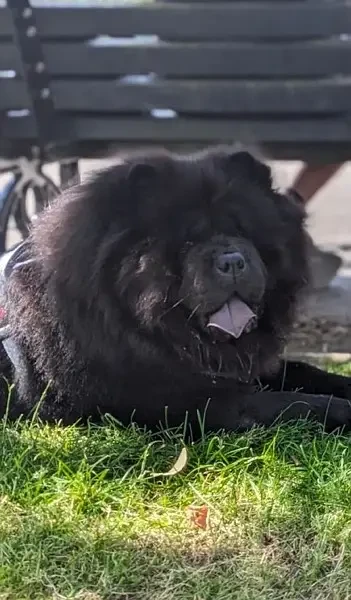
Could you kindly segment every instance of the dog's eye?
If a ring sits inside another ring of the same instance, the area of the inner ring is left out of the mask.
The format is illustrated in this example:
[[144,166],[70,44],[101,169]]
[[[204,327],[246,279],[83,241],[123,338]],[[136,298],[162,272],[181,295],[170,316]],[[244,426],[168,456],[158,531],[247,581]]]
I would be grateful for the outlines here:
[[185,242],[182,247],[181,250],[180,254],[183,255],[187,254],[195,244],[195,242],[189,240]]

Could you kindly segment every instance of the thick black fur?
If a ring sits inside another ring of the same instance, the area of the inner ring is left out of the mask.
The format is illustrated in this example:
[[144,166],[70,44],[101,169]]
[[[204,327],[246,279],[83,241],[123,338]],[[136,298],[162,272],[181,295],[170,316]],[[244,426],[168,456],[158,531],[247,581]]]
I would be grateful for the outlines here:
[[[9,411],[10,417],[30,413],[41,398],[39,416],[68,423],[109,412],[126,425],[132,420],[150,428],[179,425],[186,419],[197,430],[201,418],[207,430],[244,429],[258,423],[269,425],[279,417],[290,419],[313,415],[330,429],[351,424],[351,379],[331,375],[300,363],[282,363],[279,357],[294,318],[297,296],[307,281],[303,207],[296,198],[284,196],[272,188],[270,169],[247,153],[216,149],[183,158],[164,153],[131,156],[123,162],[97,174],[93,179],[64,193],[38,220],[28,241],[28,257],[34,260],[15,270],[9,278],[7,310],[13,337],[23,357],[15,373],[5,368],[5,376],[16,384]],[[206,326],[208,316],[236,293],[259,315],[257,328],[235,340],[215,337]],[[224,279],[213,266],[221,252],[240,251],[245,259],[245,274],[240,278]],[[7,396],[4,388],[3,407]]]

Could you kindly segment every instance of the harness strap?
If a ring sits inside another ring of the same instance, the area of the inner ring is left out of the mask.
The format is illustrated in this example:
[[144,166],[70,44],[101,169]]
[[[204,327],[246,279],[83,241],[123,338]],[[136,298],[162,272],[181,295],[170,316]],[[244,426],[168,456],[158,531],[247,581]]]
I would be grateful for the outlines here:
[[28,363],[22,348],[18,342],[11,334],[10,328],[7,317],[7,305],[10,300],[8,296],[7,286],[7,282],[12,272],[34,261],[34,259],[28,258],[28,242],[24,241],[18,245],[12,250],[2,255],[0,259],[0,343],[5,351],[9,360],[17,375],[26,374],[28,370]]
[[7,285],[7,281],[13,271],[34,261],[32,259],[28,259],[28,241],[22,242],[9,252],[7,252],[0,257],[0,342],[10,337],[9,327],[7,317],[7,311],[6,307],[8,302]]

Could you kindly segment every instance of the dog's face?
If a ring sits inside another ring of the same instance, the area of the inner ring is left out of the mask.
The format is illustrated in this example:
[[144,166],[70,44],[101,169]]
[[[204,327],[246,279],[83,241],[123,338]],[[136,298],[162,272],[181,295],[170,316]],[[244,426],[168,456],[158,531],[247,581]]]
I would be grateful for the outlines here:
[[[243,371],[254,361],[259,372],[264,370],[291,320],[297,292],[306,280],[306,268],[303,227],[303,209],[295,199],[284,196],[272,190],[270,169],[245,152],[233,153],[220,149],[183,158],[164,154],[132,158],[102,173],[75,193],[77,197],[56,210],[60,218],[61,234],[51,232],[51,249],[59,248],[60,264],[54,264],[67,298],[70,288],[80,303],[80,319],[86,314],[85,328],[95,321],[109,329],[108,339],[115,333],[117,348],[121,327],[155,342],[165,352],[171,352],[198,365],[201,369]],[[66,239],[62,234],[66,219]]]

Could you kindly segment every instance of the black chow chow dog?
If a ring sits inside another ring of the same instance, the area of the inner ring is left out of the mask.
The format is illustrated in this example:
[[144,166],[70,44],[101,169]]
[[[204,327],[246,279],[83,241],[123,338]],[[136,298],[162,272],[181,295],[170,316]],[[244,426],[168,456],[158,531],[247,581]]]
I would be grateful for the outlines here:
[[[38,220],[29,239],[6,262],[1,310],[6,324],[2,367],[4,376],[2,407],[12,417],[30,413],[40,400],[38,411],[43,420],[61,420],[65,423],[110,412],[124,425],[133,421],[145,427],[178,426],[186,420],[193,429],[200,425],[208,430],[230,429],[241,430],[257,424],[271,424],[279,417],[286,420],[313,415],[330,429],[351,424],[351,379],[329,374],[300,363],[285,363],[278,358],[293,320],[297,295],[307,280],[303,207],[297,198],[283,196],[272,188],[270,169],[247,153],[216,149],[184,157],[161,153],[133,156],[95,176],[91,181],[67,191]],[[5,380],[15,383],[10,404]]]

